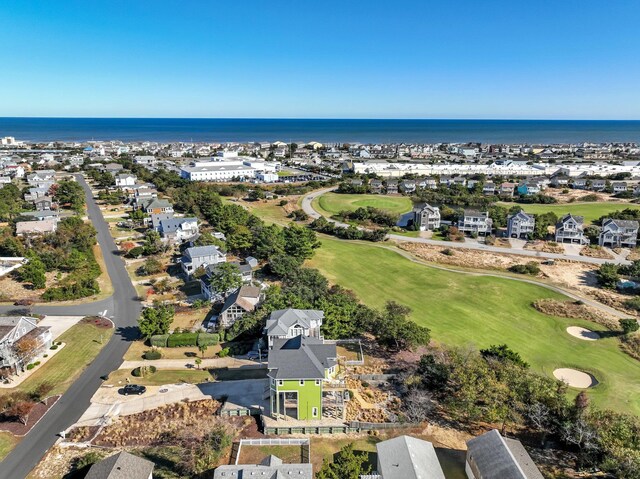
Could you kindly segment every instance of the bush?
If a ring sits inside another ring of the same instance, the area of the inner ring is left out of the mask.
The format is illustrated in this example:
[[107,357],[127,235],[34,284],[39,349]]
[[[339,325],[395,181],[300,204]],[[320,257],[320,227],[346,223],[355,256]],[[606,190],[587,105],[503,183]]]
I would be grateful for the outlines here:
[[152,350],[146,351],[143,356],[145,360],[155,360],[160,359],[162,358],[162,354],[159,350],[153,349]]
[[40,361],[36,361],[36,362],[28,364],[26,367],[27,370],[31,370],[37,366],[41,364],[41,362]]
[[57,344],[53,344],[50,348],[50,350],[54,350],[58,349],[58,345]]
[[197,342],[198,333],[175,333],[168,336],[167,342],[167,347],[175,347],[196,346]]
[[637,297],[632,299],[624,301],[624,306],[628,308],[636,311],[640,311],[640,297]]
[[278,205],[282,207],[286,206],[288,203],[288,201],[284,199],[283,199],[279,201]]
[[539,266],[537,262],[529,262],[524,265],[514,265],[507,269],[511,272],[521,274],[526,274],[534,276],[539,274],[540,270]]
[[138,367],[132,370],[131,374],[135,377],[144,377],[157,371],[157,368],[154,366],[141,366],[143,367]]
[[163,334],[161,335],[155,335],[150,338],[150,342],[153,347],[166,347],[169,334]]
[[216,354],[221,358],[229,356],[230,352],[230,350],[227,346],[226,348],[224,348]]
[[449,248],[447,248],[443,250],[442,249],[441,253],[447,256],[453,256],[455,254],[453,250]]
[[630,319],[620,319],[619,322],[624,335],[629,334],[638,331],[639,328],[640,330],[640,326],[637,321],[638,320],[629,318]]
[[208,346],[217,345],[220,340],[219,334],[215,333],[199,333],[197,339],[197,346]]

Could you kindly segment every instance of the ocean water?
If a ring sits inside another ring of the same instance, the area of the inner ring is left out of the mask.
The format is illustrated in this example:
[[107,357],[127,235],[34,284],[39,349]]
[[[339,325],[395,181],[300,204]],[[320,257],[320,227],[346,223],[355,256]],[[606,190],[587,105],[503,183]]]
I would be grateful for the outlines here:
[[295,141],[300,142],[318,141],[323,143],[344,142],[381,143],[401,142],[422,143],[456,142],[509,143],[542,143],[546,144],[590,142],[640,142],[640,121],[554,120],[381,120],[359,119],[180,119],[118,118],[22,118],[0,117],[0,137],[13,136],[20,140],[31,141],[143,140],[162,142],[186,141],[203,142]]

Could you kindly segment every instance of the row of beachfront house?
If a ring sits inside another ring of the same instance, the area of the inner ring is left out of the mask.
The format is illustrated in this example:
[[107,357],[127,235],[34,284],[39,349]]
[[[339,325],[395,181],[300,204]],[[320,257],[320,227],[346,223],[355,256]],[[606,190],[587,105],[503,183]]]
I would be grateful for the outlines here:
[[[438,178],[430,178],[403,180],[387,179],[389,180],[373,179],[369,180],[368,185],[369,191],[374,194],[412,194],[422,190],[434,190],[441,186],[448,187],[456,185],[465,186],[470,190],[480,186],[482,190],[482,194],[486,196],[492,196],[496,195],[507,198],[517,195],[522,196],[530,196],[540,194],[549,186],[556,188],[569,188],[601,192],[607,190],[615,194],[631,191],[636,196],[640,196],[640,185],[624,181],[611,181],[599,179],[574,178],[559,176],[549,178],[545,177],[530,178],[517,182],[503,182],[499,184],[489,181],[484,181],[469,179],[463,176],[442,176]],[[348,184],[357,188],[366,186],[363,179],[351,179]]]
[[[631,220],[622,220],[609,218],[603,221],[598,238],[599,246],[635,248],[637,242],[639,222]],[[559,243],[573,243],[585,245],[591,243],[584,230],[584,217],[567,214],[558,220],[555,230],[555,241]],[[493,233],[493,221],[490,217],[488,211],[479,211],[467,209],[458,221],[458,231],[471,236],[485,236]],[[535,229],[535,216],[522,210],[507,217],[507,229],[506,234],[508,238],[530,239]],[[414,208],[413,215],[414,227],[421,231],[434,231],[441,227],[441,218],[439,208],[428,204],[423,204]]]

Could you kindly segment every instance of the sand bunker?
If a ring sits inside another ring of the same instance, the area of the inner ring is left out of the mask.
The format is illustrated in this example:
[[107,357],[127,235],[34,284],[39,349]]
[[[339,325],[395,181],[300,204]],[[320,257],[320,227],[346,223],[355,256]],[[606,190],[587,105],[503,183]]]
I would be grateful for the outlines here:
[[598,340],[601,337],[599,333],[589,330],[585,328],[575,326],[571,326],[566,329],[566,332],[573,336],[583,340],[594,341]]
[[590,374],[578,370],[567,368],[561,368],[554,370],[553,374],[556,378],[565,382],[572,387],[584,389],[592,387],[598,384],[598,381]]

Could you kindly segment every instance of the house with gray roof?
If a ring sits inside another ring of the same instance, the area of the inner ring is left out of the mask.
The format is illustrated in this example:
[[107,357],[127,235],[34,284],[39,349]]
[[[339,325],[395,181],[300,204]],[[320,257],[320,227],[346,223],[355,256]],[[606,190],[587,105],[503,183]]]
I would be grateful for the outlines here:
[[519,440],[502,437],[498,431],[494,429],[482,435],[467,441],[467,452],[465,470],[469,479],[543,479],[543,476]]
[[259,287],[243,285],[232,293],[226,298],[221,311],[218,317],[218,329],[226,329],[230,327],[246,313],[254,311],[259,304],[263,297],[262,291]]
[[124,451],[122,451],[92,465],[84,479],[152,479],[153,475],[154,463]]
[[403,435],[376,444],[377,456],[377,472],[381,479],[446,479],[436,454],[435,449],[431,442],[426,441],[409,436]]
[[[21,316],[4,316],[0,318],[0,369],[6,369],[13,373],[23,370],[31,360],[48,349],[52,343],[52,336],[49,328],[37,326],[38,319],[33,317]],[[16,350],[15,345],[25,338],[33,339],[34,349],[21,355]]]
[[269,353],[268,366],[268,374],[270,386],[270,416],[275,419],[285,418],[305,421],[310,420],[318,420],[327,415],[344,420],[344,397],[345,387],[344,382],[335,381],[338,370],[336,343],[325,343],[320,339],[299,335],[288,339],[276,338]]
[[507,236],[511,238],[528,239],[533,235],[535,227],[535,216],[525,213],[524,210],[520,210],[519,212],[509,216],[507,220]]
[[161,219],[158,224],[157,230],[160,234],[162,238],[172,243],[177,242],[181,243],[196,238],[199,234],[198,220],[194,217],[175,217],[171,218]]
[[184,252],[180,261],[182,269],[186,276],[190,276],[200,267],[204,268],[210,265],[214,265],[226,261],[226,254],[221,251],[218,247],[211,245],[207,246],[198,246],[187,248]]
[[247,479],[253,477],[263,479],[281,479],[285,478],[308,479],[313,479],[313,468],[311,463],[287,464],[276,456],[272,455],[265,458],[260,464],[252,465],[245,464],[225,465],[218,466],[214,472],[213,479]]
[[268,345],[271,349],[276,338],[283,339],[292,338],[299,335],[321,339],[321,328],[325,312],[317,310],[305,310],[288,308],[290,309],[279,310],[273,311],[267,321],[264,332],[268,340]]
[[[205,267],[205,274],[200,279],[201,292],[206,299],[213,302],[225,299],[225,294],[231,291],[216,291],[210,286],[211,278],[220,265],[221,263],[217,264],[209,265]],[[249,264],[236,261],[230,262],[237,267],[243,283],[246,284],[251,283],[253,276],[253,268]]]
[[602,222],[602,229],[599,238],[599,245],[614,248],[624,247],[625,248],[636,248],[639,226],[638,221],[628,220],[623,220],[607,218]]
[[560,218],[556,225],[555,238],[556,242],[561,243],[574,243],[586,245],[590,242],[584,233],[584,217],[567,214]]
[[488,211],[480,212],[481,211],[466,209],[458,226],[459,231],[466,234],[484,236],[492,233],[493,221],[489,216]]
[[413,223],[416,229],[420,231],[432,231],[438,229],[440,226],[441,217],[439,208],[425,203],[426,204],[418,205],[413,209]]

